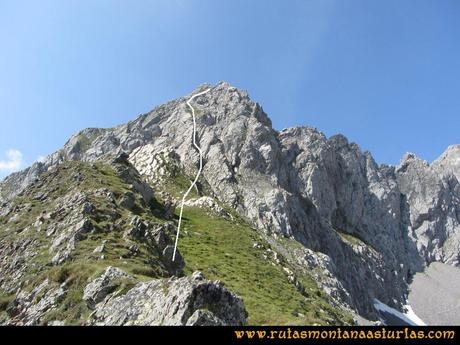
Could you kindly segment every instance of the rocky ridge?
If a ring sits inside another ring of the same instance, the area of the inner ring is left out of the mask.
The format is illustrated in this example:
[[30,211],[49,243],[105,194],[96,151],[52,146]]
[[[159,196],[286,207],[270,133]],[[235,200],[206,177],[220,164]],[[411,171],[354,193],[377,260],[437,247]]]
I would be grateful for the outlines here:
[[246,321],[246,311],[242,299],[226,289],[218,282],[211,282],[205,279],[200,272],[195,272],[191,277],[173,278],[166,280],[155,280],[145,283],[139,283],[122,296],[113,298],[95,305],[94,316],[91,323],[102,325],[218,325],[244,325]]
[[[176,254],[176,260],[172,261],[173,236],[176,228],[167,211],[156,199],[151,186],[144,182],[123,153],[115,157],[94,163],[64,162],[46,172],[3,207],[0,225],[0,324],[16,325],[101,324],[125,325],[134,324],[165,324],[211,325],[246,324],[247,313],[241,298],[227,290],[220,282],[207,280],[199,272],[183,279],[185,263],[179,250]],[[163,293],[168,285],[174,287],[171,294]],[[121,307],[124,300],[130,307],[128,315],[126,306]],[[155,309],[146,308],[150,303],[157,305]],[[181,309],[173,303],[181,300]]]

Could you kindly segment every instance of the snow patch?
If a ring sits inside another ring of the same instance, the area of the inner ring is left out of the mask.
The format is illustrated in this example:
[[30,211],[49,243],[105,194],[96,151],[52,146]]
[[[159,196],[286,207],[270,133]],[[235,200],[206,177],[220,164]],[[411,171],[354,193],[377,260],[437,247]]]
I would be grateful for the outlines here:
[[405,305],[406,313],[402,313],[395,309],[388,306],[377,299],[374,299],[374,306],[378,311],[391,314],[400,319],[404,322],[410,325],[417,326],[422,326],[427,325],[417,316],[409,305]]
[[407,311],[405,314],[405,315],[417,325],[422,326],[426,326],[426,325],[423,320],[418,317],[415,313],[410,305],[406,305],[404,306]]

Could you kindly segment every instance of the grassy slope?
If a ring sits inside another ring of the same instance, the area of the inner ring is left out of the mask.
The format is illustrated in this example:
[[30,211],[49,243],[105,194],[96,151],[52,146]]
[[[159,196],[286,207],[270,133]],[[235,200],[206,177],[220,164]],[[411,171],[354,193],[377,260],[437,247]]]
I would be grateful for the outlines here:
[[[226,286],[240,295],[244,300],[249,316],[248,320],[249,324],[319,324],[351,322],[350,316],[342,311],[332,307],[328,302],[326,297],[311,277],[304,275],[298,277],[305,289],[304,293],[299,292],[293,284],[289,283],[284,267],[294,271],[296,270],[285,262],[278,264],[271,259],[264,257],[270,247],[244,220],[238,219],[234,222],[214,216],[202,210],[194,208],[189,208],[185,211],[184,234],[179,243],[180,250],[187,262],[187,271],[200,270],[210,279],[218,279],[224,282]],[[254,243],[260,245],[255,248]]]

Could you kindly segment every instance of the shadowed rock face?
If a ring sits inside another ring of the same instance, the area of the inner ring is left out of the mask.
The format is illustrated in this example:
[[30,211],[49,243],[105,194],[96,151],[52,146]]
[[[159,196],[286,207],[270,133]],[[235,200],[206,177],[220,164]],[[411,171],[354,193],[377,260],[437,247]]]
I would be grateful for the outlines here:
[[[369,152],[361,152],[359,147],[340,134],[328,139],[316,129],[307,127],[289,128],[279,132],[271,128],[271,122],[259,104],[252,101],[246,92],[220,82],[207,93],[194,101],[197,117],[198,139],[204,154],[204,167],[200,183],[208,188],[209,194],[246,217],[268,237],[287,236],[298,240],[306,249],[303,253],[295,252],[300,263],[316,262],[329,280],[323,284],[330,291],[337,291],[337,299],[369,317],[375,317],[372,300],[376,298],[388,305],[398,308],[404,303],[407,293],[407,284],[413,274],[432,261],[440,261],[459,266],[460,249],[459,170],[459,146],[450,147],[434,164],[429,165],[412,155],[405,156],[398,167],[377,165]],[[140,174],[151,180],[161,179],[165,162],[193,177],[197,168],[198,154],[190,146],[192,134],[191,116],[186,107],[184,97],[164,104],[128,123],[111,129],[87,129],[72,137],[62,149],[24,171],[10,176],[0,186],[0,198],[6,201],[21,190],[43,172],[65,160],[93,161],[109,155],[125,152]],[[195,318],[202,321],[208,317],[200,314]],[[208,86],[204,85],[191,94],[201,91]]]

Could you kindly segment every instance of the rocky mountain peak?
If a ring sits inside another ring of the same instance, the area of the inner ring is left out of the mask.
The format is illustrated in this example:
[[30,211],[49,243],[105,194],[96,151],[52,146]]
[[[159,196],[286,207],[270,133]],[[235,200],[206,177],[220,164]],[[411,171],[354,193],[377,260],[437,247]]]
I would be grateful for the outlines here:
[[447,149],[440,157],[433,162],[433,166],[437,167],[441,172],[449,172],[455,175],[460,182],[460,145],[450,145]]
[[[73,136],[61,149],[22,172],[11,175],[0,184],[0,199],[11,212],[10,202],[48,173],[72,161],[94,164],[107,160],[128,186],[121,204],[136,210],[131,193],[141,197],[143,207],[154,201],[153,195],[157,190],[164,202],[164,214],[172,215],[180,196],[174,194],[178,187],[184,188],[197,172],[198,152],[190,145],[193,133],[190,109],[185,103],[191,96],[210,87],[211,91],[193,100],[197,124],[197,139],[203,152],[203,169],[196,188],[197,200],[188,204],[207,207],[224,219],[232,219],[234,213],[247,222],[284,258],[274,262],[281,265],[284,261],[300,272],[321,271],[317,278],[318,283],[328,294],[332,302],[372,319],[378,316],[373,304],[375,299],[400,310],[405,303],[410,282],[415,272],[423,270],[426,265],[436,261],[458,266],[460,262],[460,188],[458,180],[459,146],[451,146],[432,166],[412,154],[406,154],[397,168],[377,164],[369,152],[362,152],[359,146],[340,134],[328,138],[317,129],[309,127],[288,128],[280,132],[273,129],[270,119],[259,104],[251,100],[247,92],[222,81],[213,86],[204,83],[188,95],[161,105],[125,124],[110,129],[86,129]],[[139,228],[131,233],[141,238],[147,234],[149,228],[141,219],[128,221]],[[168,253],[163,251],[158,255],[165,270],[176,272],[161,259]],[[59,247],[66,261],[74,248]],[[82,225],[83,232],[91,231]],[[73,236],[69,230],[66,236]]]
[[421,168],[427,168],[429,167],[429,163],[417,157],[415,153],[407,152],[401,159],[399,164],[396,168],[397,171],[402,172],[407,170],[412,164],[412,166],[416,165],[418,169]]

